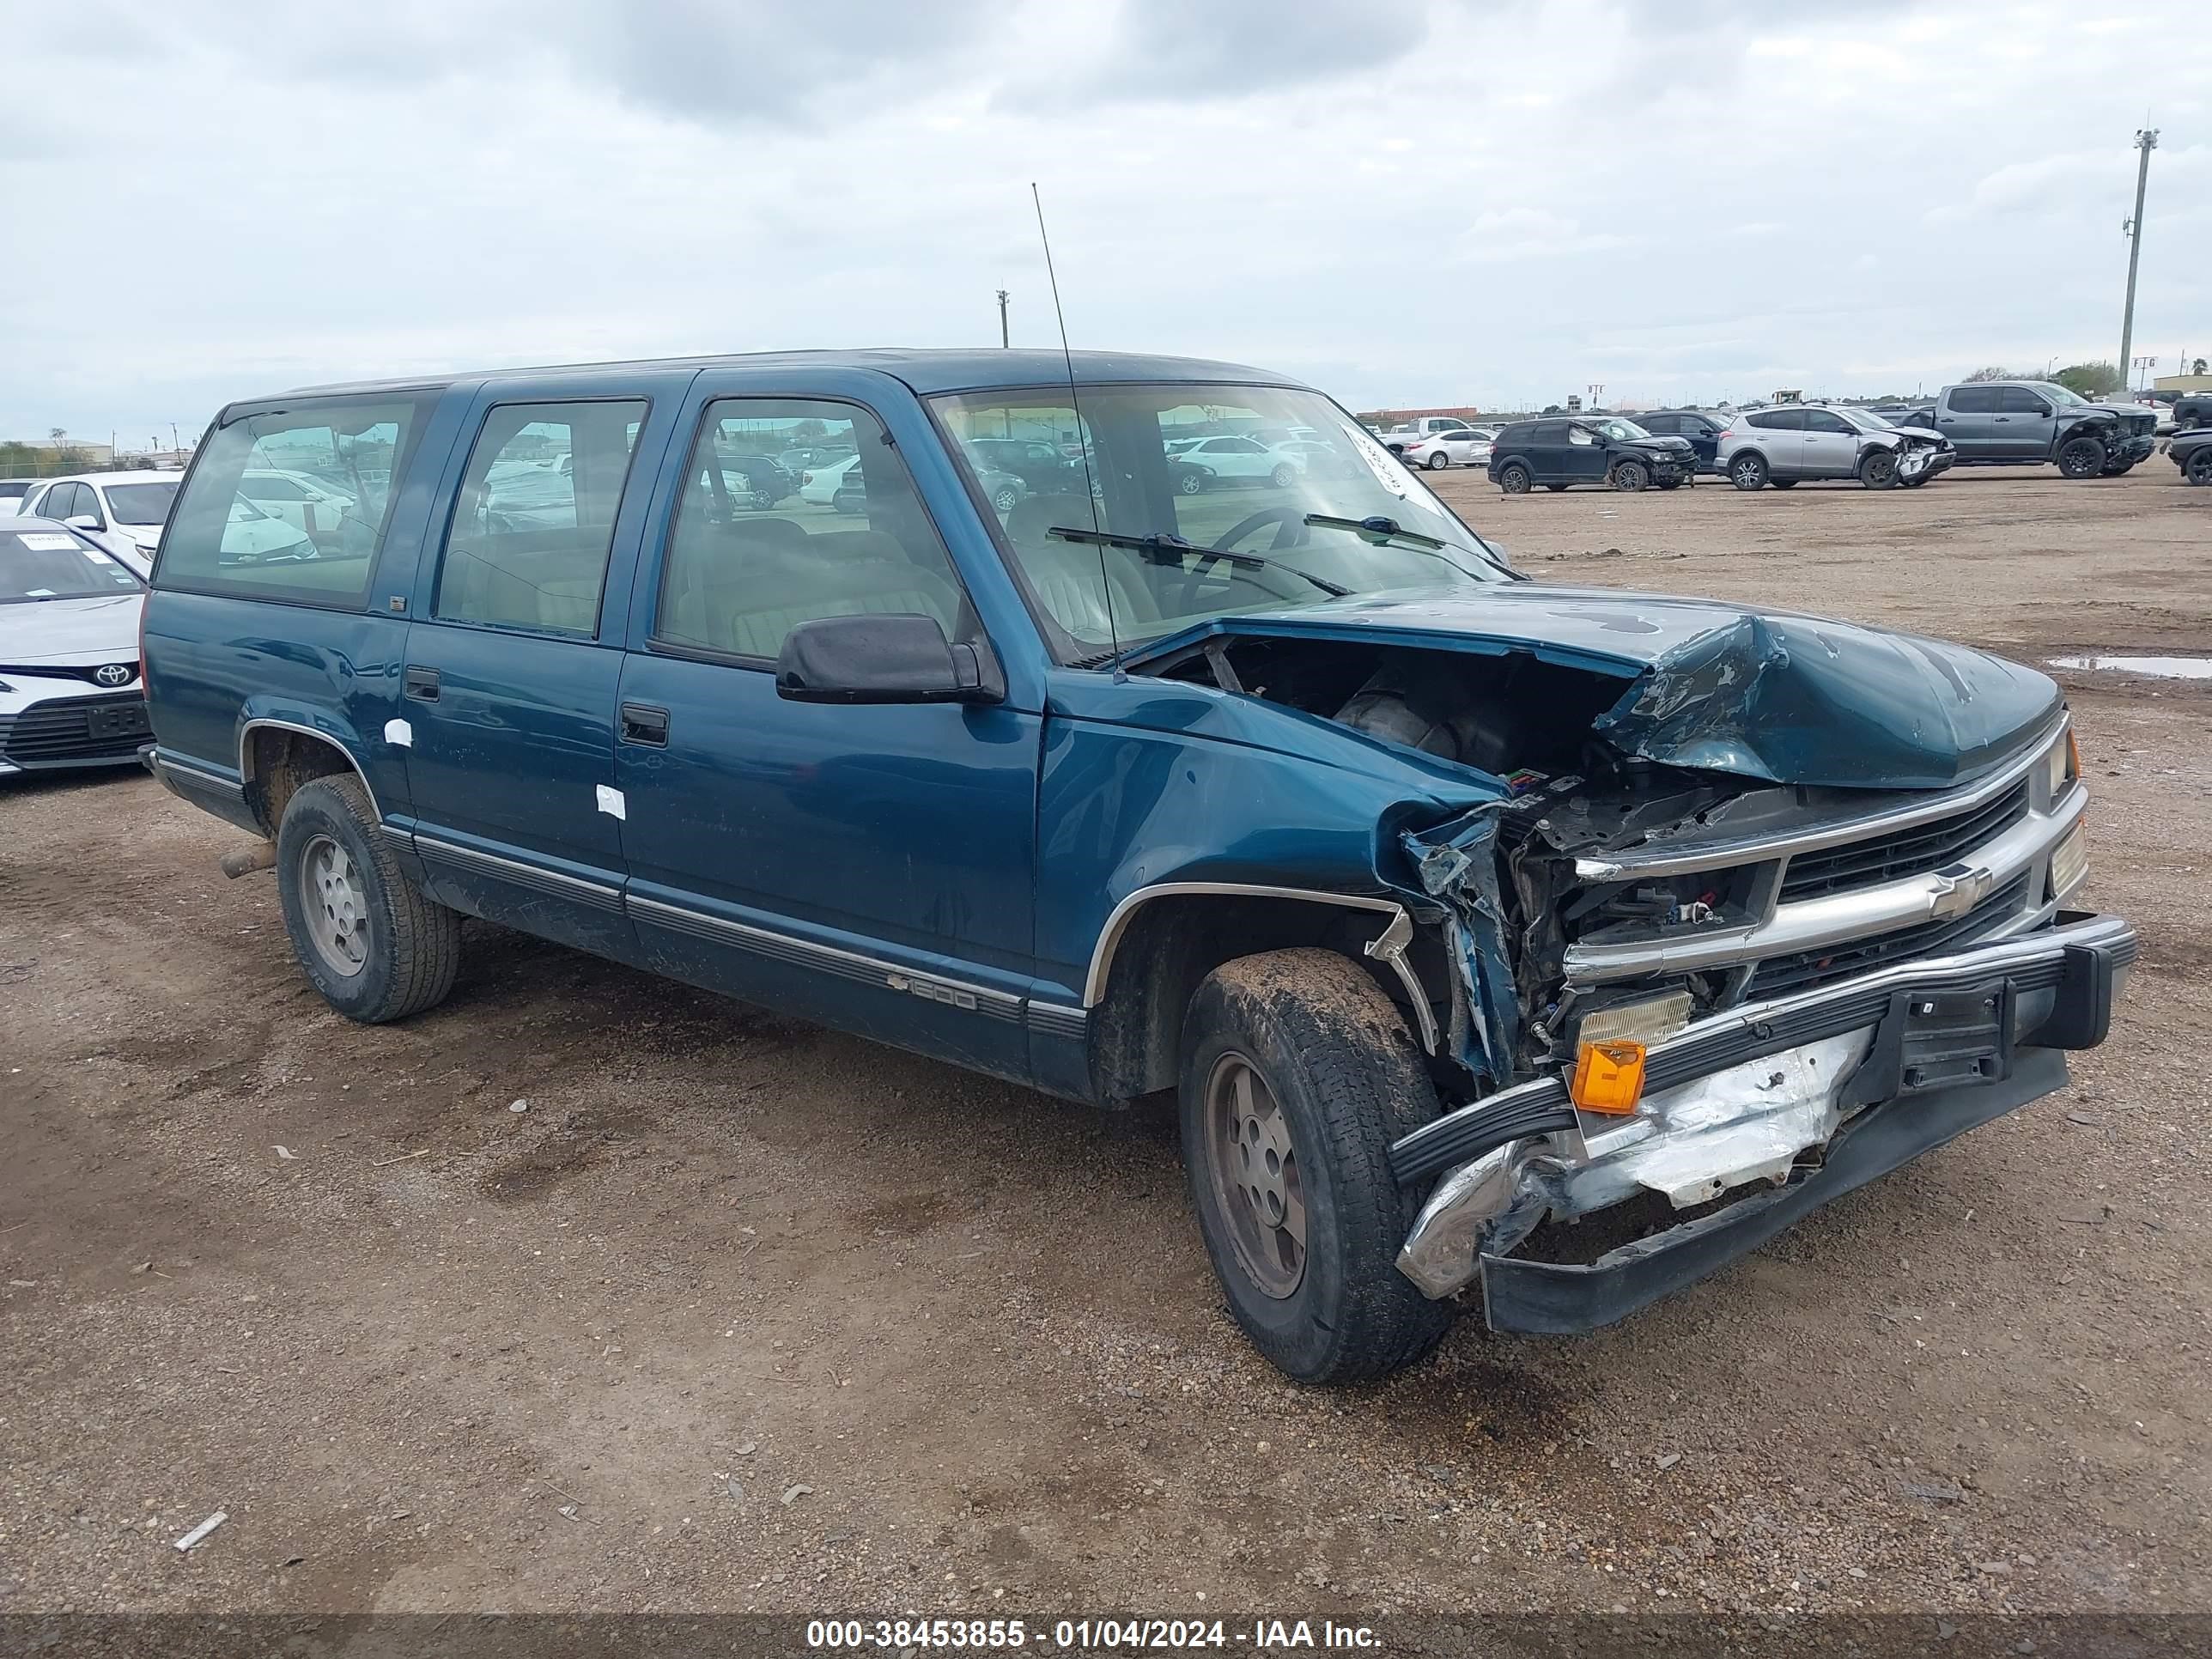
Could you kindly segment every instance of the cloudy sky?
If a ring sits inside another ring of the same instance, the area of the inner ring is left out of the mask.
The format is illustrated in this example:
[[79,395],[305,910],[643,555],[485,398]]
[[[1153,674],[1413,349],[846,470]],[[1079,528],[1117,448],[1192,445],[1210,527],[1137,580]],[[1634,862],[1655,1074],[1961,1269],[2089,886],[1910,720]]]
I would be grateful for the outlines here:
[[11,227],[0,270],[0,435],[146,436],[199,427],[225,398],[359,374],[790,347],[995,341],[995,289],[1011,289],[1015,343],[1056,340],[1027,186],[1042,185],[1074,343],[1224,356],[1300,372],[1353,405],[1540,403],[1601,383],[1609,401],[1741,398],[1784,386],[1839,394],[1930,387],[1986,362],[2040,367],[2117,353],[2137,127],[2157,124],[2136,349],[2212,356],[2212,29],[2175,27],[2191,6],[1653,0],[853,0],[825,7],[738,0],[381,0],[374,6],[1,0],[0,167]]

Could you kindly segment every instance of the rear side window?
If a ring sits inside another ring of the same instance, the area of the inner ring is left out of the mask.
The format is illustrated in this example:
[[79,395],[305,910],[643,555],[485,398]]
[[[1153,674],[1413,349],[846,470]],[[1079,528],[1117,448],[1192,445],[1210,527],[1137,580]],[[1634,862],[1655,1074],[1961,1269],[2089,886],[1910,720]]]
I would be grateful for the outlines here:
[[1948,405],[1954,413],[1993,413],[1999,408],[2000,389],[1990,386],[1958,386],[1949,394]]
[[433,613],[437,618],[570,635],[595,635],[615,524],[647,404],[641,400],[495,405],[490,411],[471,453],[450,524]]
[[1795,409],[1776,409],[1755,413],[1747,417],[1747,424],[1753,427],[1770,430],[1803,430],[1805,423],[1804,411]]
[[[918,614],[933,617],[950,638],[973,637],[964,599],[947,554],[896,452],[874,415],[854,405],[823,401],[732,398],[710,403],[691,455],[665,563],[653,637],[673,646],[739,659],[774,660],[790,629],[802,622],[854,614]],[[845,458],[792,473],[771,458],[800,447],[822,448]]]
[[[395,479],[402,475],[435,394],[304,403],[289,409],[235,418],[209,436],[164,535],[155,586],[186,591],[222,592],[341,607],[362,604],[388,522]],[[248,472],[288,471],[313,477],[328,490],[313,511],[276,513],[258,505]]]

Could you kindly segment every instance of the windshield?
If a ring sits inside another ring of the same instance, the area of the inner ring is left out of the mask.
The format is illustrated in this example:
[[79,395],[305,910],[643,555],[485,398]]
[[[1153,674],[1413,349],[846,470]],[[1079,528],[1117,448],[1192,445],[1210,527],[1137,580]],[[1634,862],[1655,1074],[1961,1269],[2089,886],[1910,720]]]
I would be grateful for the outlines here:
[[1896,430],[1895,423],[1868,410],[1854,407],[1835,407],[1832,411],[1862,429],[1870,431]]
[[1651,434],[1635,423],[1618,417],[1605,417],[1585,422],[1616,441],[1631,441],[1651,437]]
[[159,483],[106,485],[103,489],[111,516],[118,523],[139,526],[159,526],[165,522],[179,488],[177,481]]
[[109,596],[141,591],[139,579],[105,551],[64,532],[0,532],[0,604]]
[[[1024,493],[979,491],[1037,611],[1057,628],[1061,660],[1086,661],[1212,617],[1293,608],[1326,600],[1328,586],[1361,594],[1400,588],[1509,580],[1504,560],[1346,412],[1318,393],[1286,388],[1170,384],[1084,386],[1079,422],[1066,386],[950,394],[930,400],[971,477],[1007,470],[1019,473]],[[1093,532],[1142,546],[1078,544],[1049,533],[1055,528]],[[1298,431],[1296,441],[1270,446],[1262,433]],[[1239,561],[1205,556],[1210,550],[1260,556]]]
[[2032,383],[2035,390],[2050,398],[2060,406],[2087,406],[2087,400],[2063,385],[2052,382]]

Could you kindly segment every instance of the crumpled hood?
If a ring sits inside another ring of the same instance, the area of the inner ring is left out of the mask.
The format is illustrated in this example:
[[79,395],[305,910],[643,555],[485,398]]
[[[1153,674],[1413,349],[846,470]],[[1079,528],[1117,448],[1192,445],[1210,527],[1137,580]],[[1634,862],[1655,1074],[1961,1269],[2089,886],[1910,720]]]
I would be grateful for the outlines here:
[[82,598],[31,601],[0,605],[0,663],[23,665],[47,663],[67,665],[137,660],[139,613],[144,597],[136,592]]
[[1375,641],[1384,634],[1406,646],[1492,654],[1525,649],[1542,659],[1622,678],[1623,693],[1593,727],[1620,749],[1657,762],[1794,785],[1894,788],[1953,787],[1990,769],[2052,723],[2062,702],[2055,683],[2038,672],[1958,645],[1834,621],[1705,599],[1502,582],[1473,590],[1462,586],[1332,600],[1287,612],[1217,619],[1164,638],[1128,660],[1133,670],[1217,634]]
[[1626,447],[1658,453],[1694,453],[1694,446],[1680,436],[1653,435],[1641,439],[1626,441]]

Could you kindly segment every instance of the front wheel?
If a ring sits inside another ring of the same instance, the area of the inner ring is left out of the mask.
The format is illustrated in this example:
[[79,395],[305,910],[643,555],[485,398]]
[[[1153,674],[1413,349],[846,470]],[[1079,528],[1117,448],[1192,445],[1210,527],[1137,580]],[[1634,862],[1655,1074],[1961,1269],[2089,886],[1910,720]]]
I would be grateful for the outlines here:
[[1431,453],[1424,463],[1428,470],[1443,470],[1450,465],[1449,454],[1444,451],[1440,449]]
[[2106,461],[2106,451],[2101,441],[2094,436],[2082,435],[2070,440],[2062,447],[2058,458],[2058,466],[2062,476],[2070,479],[2091,478],[2101,475]]
[[1616,490],[1626,492],[1639,492],[1644,489],[1651,480],[1649,470],[1640,462],[1630,460],[1618,463],[1613,470],[1610,481]]
[[1185,472],[1177,479],[1176,487],[1180,493],[1186,496],[1194,496],[1201,493],[1204,488],[1204,481],[1200,475],[1194,472]]
[[1501,469],[1498,476],[1498,481],[1502,492],[1508,495],[1527,494],[1531,487],[1532,476],[1528,468],[1519,463],[1512,463]]
[[1281,463],[1273,467],[1268,476],[1268,481],[1273,487],[1279,489],[1286,489],[1294,482],[1297,476],[1296,470],[1289,463]]
[[1887,489],[1895,487],[1899,481],[1898,457],[1891,450],[1871,450],[1862,461],[1859,470],[1859,478],[1863,487],[1870,489]]
[[1012,485],[1004,485],[993,494],[992,501],[994,508],[1003,516],[1011,513],[1022,499],[1022,491]]
[[373,1024],[403,1018],[442,1001],[453,983],[459,957],[459,920],[455,912],[425,897],[397,866],[362,784],[350,775],[317,779],[301,787],[287,803],[279,829],[276,866],[284,925],[303,972],[331,1006],[354,1020]]
[[1395,1258],[1419,1203],[1399,1190],[1389,1171],[1390,1143],[1436,1114],[1438,1103],[1419,1054],[1393,1003],[1359,965],[1333,951],[1297,948],[1240,958],[1215,969],[1198,988],[1186,1020],[1181,1095],[1184,1159],[1206,1248],[1236,1319],[1261,1354],[1296,1381],[1345,1383],[1390,1374],[1425,1355],[1449,1325],[1450,1309],[1425,1297],[1396,1268]]
[[2185,471],[2185,476],[2190,485],[2203,487],[2212,486],[2212,444],[2200,448],[2190,456]]
[[1764,487],[1769,480],[1769,470],[1763,456],[1753,451],[1748,451],[1732,459],[1729,467],[1729,477],[1736,489],[1745,491],[1755,491]]

